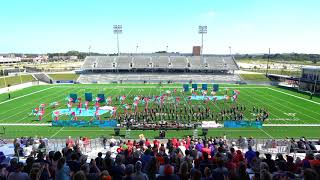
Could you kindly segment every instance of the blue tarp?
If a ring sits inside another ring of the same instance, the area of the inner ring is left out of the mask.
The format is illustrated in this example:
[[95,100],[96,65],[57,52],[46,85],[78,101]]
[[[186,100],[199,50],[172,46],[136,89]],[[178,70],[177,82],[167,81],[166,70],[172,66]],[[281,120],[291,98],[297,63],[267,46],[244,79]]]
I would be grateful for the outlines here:
[[209,98],[209,100],[214,100],[212,99],[217,98],[217,100],[224,100],[225,98],[225,96],[200,96],[192,95],[191,98],[191,100],[207,100],[205,99]]
[[[90,109],[86,110],[85,108],[80,108],[78,109],[76,108],[72,108],[70,112],[69,109],[59,109],[52,112],[53,116],[54,114],[54,112],[59,111],[59,115],[70,115],[71,112],[75,112],[76,114],[76,116],[92,116],[90,117],[94,116],[96,111],[95,108]],[[98,111],[98,115],[101,115],[112,111],[100,109]],[[80,114],[80,110],[81,109],[81,112]]]
[[117,127],[117,121],[115,120],[101,120],[85,121],[81,120],[77,121],[71,120],[60,120],[56,121],[52,121],[52,126],[57,127]]
[[263,122],[259,121],[224,121],[224,127],[227,128],[242,128],[246,127],[257,128],[262,128],[263,124]]

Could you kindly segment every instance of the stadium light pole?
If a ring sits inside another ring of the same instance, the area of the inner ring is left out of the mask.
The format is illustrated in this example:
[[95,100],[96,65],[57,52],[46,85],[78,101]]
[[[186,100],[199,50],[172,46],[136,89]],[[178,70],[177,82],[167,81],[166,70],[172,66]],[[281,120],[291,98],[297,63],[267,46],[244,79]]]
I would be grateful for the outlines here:
[[7,88],[7,84],[5,74],[5,70],[2,66],[2,73],[4,81],[5,88],[6,86]]
[[267,77],[269,67],[270,55],[270,49],[269,47],[268,58],[266,71],[266,75]]
[[136,48],[136,55],[138,51],[138,47],[139,47],[137,43]]
[[91,45],[89,45],[88,50],[88,54],[90,57],[91,53]]
[[207,26],[203,26],[201,25],[200,24],[198,33],[201,34],[201,57],[203,54],[203,35],[206,34],[207,34]]
[[315,94],[317,83],[317,81],[319,74],[315,74],[315,79],[313,91],[313,94]]
[[122,34],[122,25],[113,25],[113,31],[115,35],[116,33],[117,37],[117,43],[118,57],[120,55],[119,44],[119,34]]
[[231,46],[229,46],[229,55],[232,56]]
[[168,45],[166,45],[166,51],[168,54]]

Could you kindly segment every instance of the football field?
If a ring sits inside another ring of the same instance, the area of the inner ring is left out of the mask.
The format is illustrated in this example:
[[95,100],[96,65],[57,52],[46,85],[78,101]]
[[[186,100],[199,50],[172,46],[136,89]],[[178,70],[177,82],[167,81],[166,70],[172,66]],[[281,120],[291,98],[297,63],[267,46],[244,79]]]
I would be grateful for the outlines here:
[[[319,138],[320,122],[320,97],[314,97],[311,101],[308,95],[272,86],[240,85],[220,84],[220,89],[216,95],[222,96],[226,94],[231,96],[231,92],[235,90],[239,91],[238,100],[234,102],[230,100],[227,101],[221,100],[205,103],[202,101],[193,100],[188,104],[188,97],[191,96],[191,92],[183,93],[181,84],[164,84],[160,86],[159,84],[109,84],[105,85],[95,84],[86,85],[83,84],[79,85],[51,85],[35,86],[16,91],[11,93],[10,101],[7,94],[0,94],[0,126],[6,127],[5,138],[11,138],[30,135],[52,138],[64,138],[70,135],[74,137],[79,136],[87,136],[91,138],[104,136],[109,137],[114,135],[114,128],[84,127],[80,128],[70,127],[51,127],[52,113],[55,109],[49,106],[52,102],[59,102],[59,106],[56,109],[66,108],[66,97],[73,93],[84,99],[84,94],[90,92],[94,97],[98,94],[105,94],[105,97],[112,97],[112,102],[111,106],[116,107],[121,114],[124,111],[121,104],[116,98],[124,95],[128,96],[124,103],[131,105],[135,96],[158,96],[170,91],[172,97],[180,97],[179,106],[189,109],[193,107],[208,108],[212,111],[217,113],[222,110],[236,104],[245,106],[248,110],[244,115],[246,120],[255,120],[254,115],[251,111],[252,107],[265,109],[269,112],[270,116],[264,123],[264,128],[244,128],[232,129],[224,128],[210,129],[207,136],[221,136],[225,134],[229,137],[237,138],[240,135],[247,137],[252,136],[258,138],[273,138],[296,137],[305,136],[311,138]],[[179,131],[171,130],[167,130],[166,137],[181,137],[193,134],[192,130],[183,130]],[[149,130],[143,131],[131,131],[131,138],[137,138],[142,132],[146,137],[153,138],[158,136],[158,131]],[[46,104],[45,113],[41,122],[32,114],[32,110],[41,104]],[[111,116],[102,116],[101,119],[111,119]],[[78,118],[82,120],[90,120],[92,117]],[[126,130],[122,129],[120,134],[124,136]],[[139,109],[143,109],[144,105],[139,105]],[[212,86],[207,91],[211,92]],[[155,106],[151,102],[150,107]],[[173,93],[175,88],[177,92]],[[67,116],[61,118],[67,119]]]

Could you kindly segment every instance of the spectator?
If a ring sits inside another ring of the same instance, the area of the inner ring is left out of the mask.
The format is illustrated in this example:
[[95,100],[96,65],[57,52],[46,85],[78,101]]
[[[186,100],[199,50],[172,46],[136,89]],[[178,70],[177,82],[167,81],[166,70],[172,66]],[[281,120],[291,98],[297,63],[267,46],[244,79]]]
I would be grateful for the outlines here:
[[90,169],[89,164],[86,163],[81,166],[80,170],[84,172],[85,175],[87,180],[98,180],[100,173],[100,171],[96,164],[95,160],[92,159],[91,163],[90,163],[91,165],[94,169],[94,173],[90,173]]
[[32,166],[34,163],[34,158],[32,157],[28,157],[26,160],[26,165],[25,165],[23,170],[25,173],[30,174],[31,168],[32,170]]
[[111,175],[113,180],[122,180],[122,178],[125,174],[124,173],[125,167],[123,163],[123,155],[119,154],[116,156],[115,165],[112,166],[110,170],[110,175]]
[[276,171],[275,161],[270,158],[272,158],[271,154],[265,154],[266,159],[262,160],[263,162],[267,163],[268,166],[271,173],[272,173]]
[[80,171],[76,172],[73,176],[73,180],[87,180],[85,173],[83,171]]
[[132,164],[128,164],[125,169],[125,177],[122,179],[127,180],[132,180],[133,179],[132,176],[134,172],[134,166]]
[[245,159],[246,159],[248,164],[250,165],[252,161],[253,158],[256,157],[256,153],[253,151],[251,146],[248,146],[248,150],[245,154]]
[[96,165],[100,168],[98,169],[102,169],[102,163],[103,161],[102,154],[100,151],[98,154],[98,156],[99,157],[95,158]]
[[13,172],[9,173],[8,178],[8,180],[30,180],[30,178],[27,173],[21,171],[23,171],[23,164],[22,162],[18,162],[15,166],[14,169],[16,170]]
[[179,175],[180,180],[188,180],[190,176],[189,171],[188,165],[187,161],[183,161],[185,162],[181,163],[179,170],[178,177]]
[[144,173],[141,171],[142,167],[142,163],[141,161],[137,161],[135,165],[135,173],[132,175],[133,179],[138,180],[148,180],[148,176]]
[[[164,174],[162,175],[158,175],[160,176],[156,179],[159,180],[179,180],[179,177],[173,173],[174,171],[173,167],[170,165],[165,165],[164,168]],[[201,176],[201,173],[200,174]]]
[[149,180],[154,180],[156,179],[156,175],[158,171],[159,167],[159,163],[156,157],[152,157],[150,161],[148,163],[145,169],[145,171],[147,175]]
[[66,162],[65,158],[62,158],[58,160],[57,166],[57,170],[55,175],[56,179],[63,180],[69,180],[70,178],[70,174],[71,172],[69,166],[66,165],[65,160]]
[[213,179],[218,180],[223,180],[228,177],[228,170],[225,166],[224,168],[224,163],[222,159],[218,159],[217,164],[217,168],[213,170],[213,174],[212,175]]

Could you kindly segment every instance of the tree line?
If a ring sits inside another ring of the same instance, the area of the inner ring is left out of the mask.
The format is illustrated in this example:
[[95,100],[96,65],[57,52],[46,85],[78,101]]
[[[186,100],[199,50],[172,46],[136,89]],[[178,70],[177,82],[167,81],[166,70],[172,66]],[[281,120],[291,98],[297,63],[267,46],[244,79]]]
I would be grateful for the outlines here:
[[275,54],[263,54],[259,55],[249,54],[239,54],[235,55],[235,58],[240,60],[243,59],[250,59],[254,60],[263,59],[267,60],[269,58],[274,61],[310,61],[314,63],[320,62],[320,54],[311,54],[293,53],[287,53],[281,54],[277,53]]

